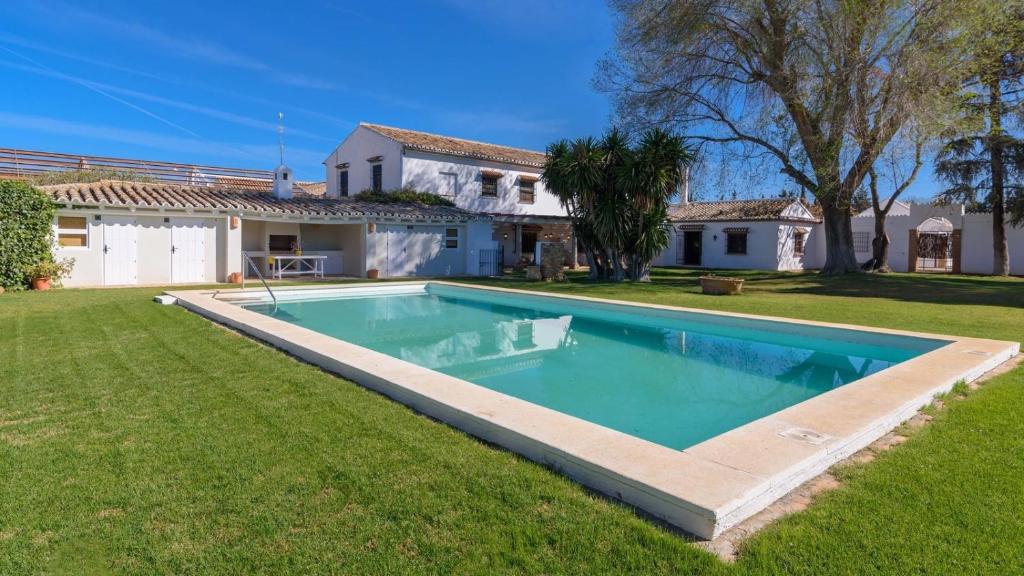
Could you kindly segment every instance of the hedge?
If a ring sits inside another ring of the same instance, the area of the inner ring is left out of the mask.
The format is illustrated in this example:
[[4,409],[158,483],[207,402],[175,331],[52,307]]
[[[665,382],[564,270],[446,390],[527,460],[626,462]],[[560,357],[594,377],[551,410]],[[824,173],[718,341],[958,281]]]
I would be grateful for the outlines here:
[[27,285],[26,269],[30,266],[51,258],[52,226],[55,208],[53,204],[45,194],[25,182],[10,180],[0,180],[0,286],[9,289],[21,289]]

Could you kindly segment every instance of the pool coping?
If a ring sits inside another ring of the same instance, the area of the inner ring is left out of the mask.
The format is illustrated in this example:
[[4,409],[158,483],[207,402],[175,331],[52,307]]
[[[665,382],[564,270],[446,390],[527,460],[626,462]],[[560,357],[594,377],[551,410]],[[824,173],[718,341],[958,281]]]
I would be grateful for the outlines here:
[[278,289],[286,292],[437,284],[521,295],[852,330],[863,332],[946,340],[949,344],[726,432],[680,451],[647,441],[250,310],[214,297],[265,292],[261,289],[199,290],[172,290],[165,292],[187,309],[266,342],[304,360],[374,390],[462,430],[551,467],[589,487],[630,504],[699,537],[711,539],[887,433],[929,403],[934,396],[948,391],[959,381],[970,382],[1019,353],[1019,343],[757,315],[495,287],[436,280],[297,286]]

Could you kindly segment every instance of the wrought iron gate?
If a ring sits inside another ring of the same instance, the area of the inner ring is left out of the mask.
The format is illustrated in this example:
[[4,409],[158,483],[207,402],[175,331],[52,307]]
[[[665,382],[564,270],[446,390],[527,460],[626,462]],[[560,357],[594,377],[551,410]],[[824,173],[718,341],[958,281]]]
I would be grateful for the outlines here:
[[947,232],[922,232],[918,236],[917,256],[918,254],[917,270],[922,271],[949,272],[953,271],[953,249],[952,234]]

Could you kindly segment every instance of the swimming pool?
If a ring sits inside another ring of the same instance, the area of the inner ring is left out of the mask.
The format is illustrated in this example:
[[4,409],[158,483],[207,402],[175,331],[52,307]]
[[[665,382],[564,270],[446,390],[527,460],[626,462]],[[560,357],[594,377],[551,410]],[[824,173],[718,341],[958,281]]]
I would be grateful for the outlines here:
[[719,434],[940,347],[949,341],[900,336],[866,337],[853,331],[811,326],[799,326],[694,313],[666,315],[655,309],[636,308],[624,310],[535,296],[435,284],[405,287],[384,293],[328,294],[283,297],[278,307],[263,302],[245,306],[263,314],[588,421],[680,451]]
[[1018,353],[1018,343],[784,319],[466,285],[445,281],[275,288],[279,304],[276,313],[265,290],[172,290],[165,295],[186,308],[360,384],[473,435],[526,456],[607,495],[626,502],[698,536],[712,538],[888,432],[958,381],[971,381]]

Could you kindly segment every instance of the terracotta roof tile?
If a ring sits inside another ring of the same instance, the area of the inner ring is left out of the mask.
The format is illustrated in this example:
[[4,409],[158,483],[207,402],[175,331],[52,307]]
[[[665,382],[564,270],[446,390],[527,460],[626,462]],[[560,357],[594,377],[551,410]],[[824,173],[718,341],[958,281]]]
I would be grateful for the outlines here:
[[[704,202],[692,202],[671,208],[669,214],[669,220],[674,221],[758,221],[781,220],[804,220],[800,218],[783,215],[784,211],[796,202],[803,202],[789,198],[772,198],[768,199],[739,200]],[[814,220],[818,219],[811,207],[804,204],[804,207],[811,211]]]
[[57,203],[81,206],[115,206],[150,208],[164,208],[236,211],[248,215],[311,215],[344,218],[374,217],[407,220],[434,220],[465,221],[487,217],[453,207],[429,206],[413,203],[397,203],[389,204],[365,202],[351,198],[329,198],[296,190],[292,199],[279,199],[266,192],[205,186],[186,186],[163,183],[146,183],[104,180],[96,182],[52,185],[39,187]]
[[409,148],[429,152],[474,158],[538,168],[543,167],[547,154],[535,151],[486,143],[410,130],[366,123],[361,123],[361,126],[398,142]]

